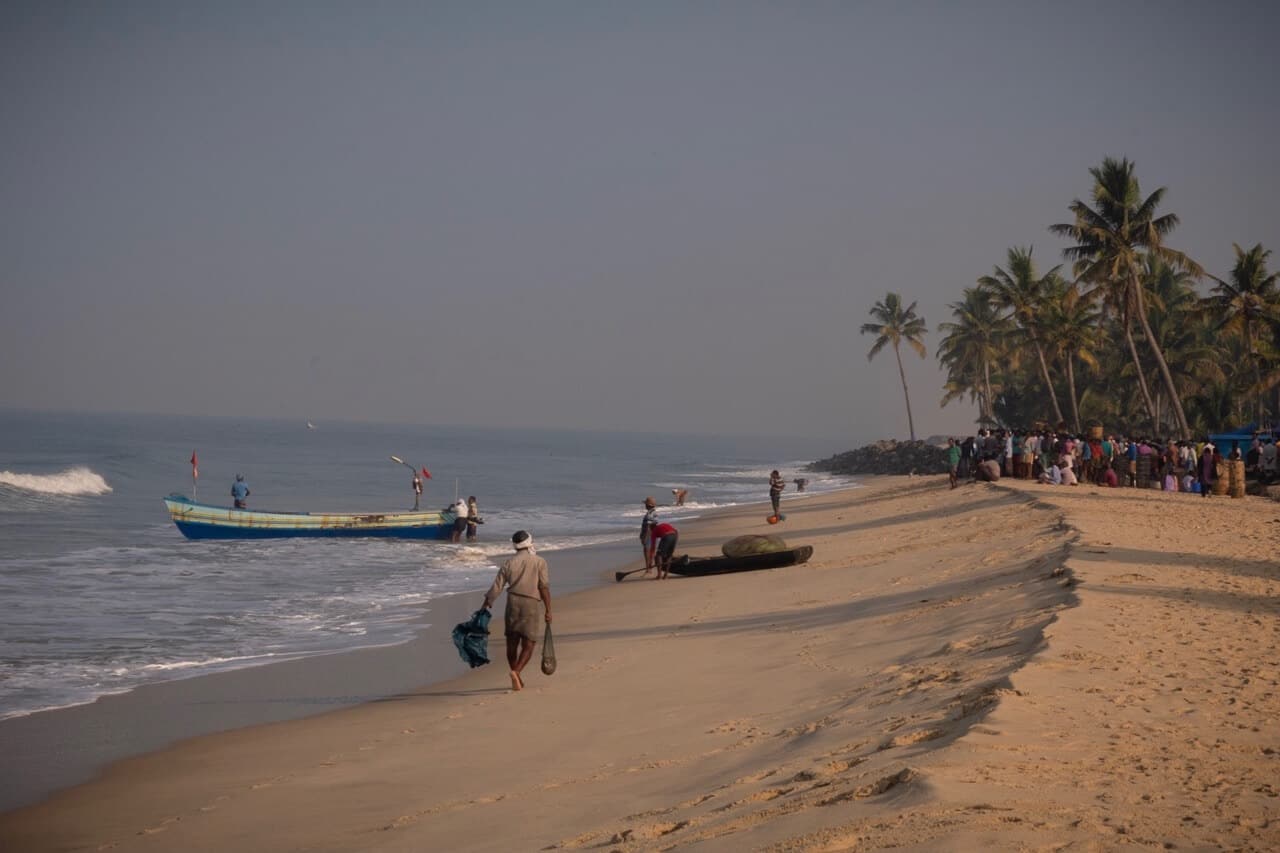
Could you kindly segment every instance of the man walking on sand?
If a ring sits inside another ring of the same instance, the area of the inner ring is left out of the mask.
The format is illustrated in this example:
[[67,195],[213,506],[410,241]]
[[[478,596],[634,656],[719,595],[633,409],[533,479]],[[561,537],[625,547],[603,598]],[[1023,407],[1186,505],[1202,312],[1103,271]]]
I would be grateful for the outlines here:
[[[544,610],[544,621],[548,625],[552,622],[551,601],[547,562],[534,552],[532,536],[521,529],[513,535],[512,540],[517,555],[504,562],[484,598],[482,607],[488,611],[505,586],[508,594],[504,619],[507,655],[512,691],[523,690],[522,671],[532,658],[540,625],[538,617],[540,609]],[[539,609],[539,599],[543,607]]]
[[949,482],[952,489],[956,488],[958,483],[958,469],[961,456],[961,450],[956,444],[954,438],[948,438],[947,455],[949,471]]

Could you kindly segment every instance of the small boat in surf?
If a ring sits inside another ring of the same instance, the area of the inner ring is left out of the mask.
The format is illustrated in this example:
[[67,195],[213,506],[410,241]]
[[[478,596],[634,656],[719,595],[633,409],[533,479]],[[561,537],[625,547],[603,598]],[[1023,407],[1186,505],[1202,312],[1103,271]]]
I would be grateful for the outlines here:
[[239,509],[200,503],[178,494],[171,494],[163,500],[173,522],[187,539],[251,539],[307,537],[327,538],[350,537],[372,537],[441,540],[449,538],[456,517],[451,512],[425,511],[375,513],[326,513]]

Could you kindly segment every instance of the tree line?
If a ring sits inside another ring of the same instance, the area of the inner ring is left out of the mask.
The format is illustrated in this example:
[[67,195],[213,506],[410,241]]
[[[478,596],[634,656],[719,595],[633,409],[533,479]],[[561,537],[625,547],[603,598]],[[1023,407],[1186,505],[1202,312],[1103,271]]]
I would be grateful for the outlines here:
[[[1023,428],[1042,423],[1080,433],[1085,425],[1104,424],[1109,431],[1189,439],[1231,425],[1269,425],[1280,409],[1280,274],[1266,270],[1271,251],[1258,244],[1247,250],[1234,244],[1235,264],[1225,278],[1218,278],[1166,241],[1179,223],[1177,214],[1159,211],[1166,187],[1143,197],[1132,161],[1108,158],[1090,171],[1093,181],[1090,204],[1076,198],[1069,206],[1071,221],[1049,226],[1050,233],[1070,241],[1061,263],[1041,272],[1030,245],[1009,248],[1004,262],[963,290],[962,299],[949,305],[952,319],[937,326],[943,335],[936,354],[947,375],[942,405],[965,397],[977,404],[979,426]],[[863,325],[860,332],[877,336],[868,358],[891,346],[897,359],[912,441],[916,438],[900,348],[903,343],[925,358],[926,320],[892,291],[869,310],[874,321]]]

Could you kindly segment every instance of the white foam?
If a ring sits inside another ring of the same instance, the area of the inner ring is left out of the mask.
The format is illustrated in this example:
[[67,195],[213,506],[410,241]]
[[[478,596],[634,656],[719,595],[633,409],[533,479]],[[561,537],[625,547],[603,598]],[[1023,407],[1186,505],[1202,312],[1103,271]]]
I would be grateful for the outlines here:
[[0,471],[0,484],[36,493],[60,495],[102,495],[113,491],[102,476],[84,466],[70,468],[57,474],[22,474],[9,471]]
[[235,656],[225,657],[213,657],[200,660],[178,661],[164,663],[146,664],[137,668],[142,671],[160,671],[164,672],[224,665],[230,663],[239,663],[251,661],[259,661],[265,663],[267,659],[282,657],[274,653],[266,653],[264,654]]

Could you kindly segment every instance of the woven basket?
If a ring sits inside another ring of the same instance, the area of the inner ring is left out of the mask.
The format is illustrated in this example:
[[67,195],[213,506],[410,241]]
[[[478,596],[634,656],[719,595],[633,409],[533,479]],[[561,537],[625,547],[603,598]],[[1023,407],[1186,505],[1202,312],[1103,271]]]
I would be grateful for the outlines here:
[[1228,472],[1228,466],[1226,462],[1220,460],[1216,462],[1216,470],[1215,479],[1212,485],[1211,494],[1215,496],[1223,496],[1228,494],[1229,487]]
[[1245,495],[1246,479],[1245,470],[1245,462],[1242,460],[1229,460],[1227,464],[1228,466],[1228,493],[1231,498],[1243,498]]

